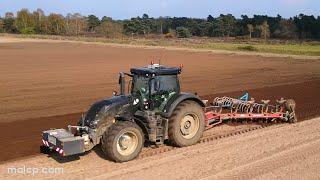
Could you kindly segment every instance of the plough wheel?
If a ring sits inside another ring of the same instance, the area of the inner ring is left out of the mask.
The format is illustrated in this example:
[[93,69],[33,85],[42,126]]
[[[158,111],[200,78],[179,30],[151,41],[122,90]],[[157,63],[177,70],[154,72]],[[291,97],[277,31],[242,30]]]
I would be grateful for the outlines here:
[[287,101],[286,99],[285,105],[287,112],[288,110],[290,114],[289,121],[290,123],[294,123],[298,121],[296,116],[295,113],[296,104],[294,100],[292,99],[288,99]]

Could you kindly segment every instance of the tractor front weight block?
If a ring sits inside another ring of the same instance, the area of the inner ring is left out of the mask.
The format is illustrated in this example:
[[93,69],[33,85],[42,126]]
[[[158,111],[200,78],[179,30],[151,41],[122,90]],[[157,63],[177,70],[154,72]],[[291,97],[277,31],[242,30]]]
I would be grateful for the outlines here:
[[64,156],[68,156],[83,153],[85,152],[85,149],[84,138],[80,136],[75,136],[71,133],[68,131],[64,129],[56,129],[52,130],[44,131],[42,135],[42,141],[44,145],[45,146],[52,150],[56,151],[59,155]]

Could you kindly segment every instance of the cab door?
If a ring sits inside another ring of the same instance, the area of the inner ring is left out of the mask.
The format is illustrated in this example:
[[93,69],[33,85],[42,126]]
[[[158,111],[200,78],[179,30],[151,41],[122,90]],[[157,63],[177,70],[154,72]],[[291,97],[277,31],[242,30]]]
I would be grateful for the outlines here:
[[170,99],[176,95],[180,93],[180,88],[179,84],[178,77],[177,75],[162,75],[160,76],[154,76],[156,77],[151,80],[151,99],[153,103],[153,109],[156,111],[163,112],[165,106]]

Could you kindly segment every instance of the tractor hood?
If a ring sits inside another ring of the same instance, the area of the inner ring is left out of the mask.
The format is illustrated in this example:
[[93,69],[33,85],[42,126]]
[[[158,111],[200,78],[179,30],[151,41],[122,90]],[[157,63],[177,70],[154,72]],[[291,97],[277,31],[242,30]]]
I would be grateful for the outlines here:
[[93,104],[87,112],[84,118],[84,125],[89,127],[92,128],[97,128],[100,124],[107,123],[114,120],[114,117],[124,112],[124,111],[128,111],[126,107],[129,107],[131,103],[130,103],[132,100],[131,96],[119,95],[121,96],[115,96],[108,99],[105,99],[97,102]]

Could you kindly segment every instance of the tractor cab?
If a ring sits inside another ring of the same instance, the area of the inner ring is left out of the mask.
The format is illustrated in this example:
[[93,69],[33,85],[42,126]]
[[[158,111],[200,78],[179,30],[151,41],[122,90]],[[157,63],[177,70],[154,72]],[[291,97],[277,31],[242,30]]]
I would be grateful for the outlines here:
[[132,79],[131,82],[130,94],[137,99],[134,103],[139,103],[140,110],[152,110],[162,112],[164,109],[168,101],[173,97],[177,96],[180,92],[180,88],[178,75],[181,73],[181,68],[175,67],[168,67],[162,66],[158,64],[153,64],[146,67],[134,68],[130,69]]

